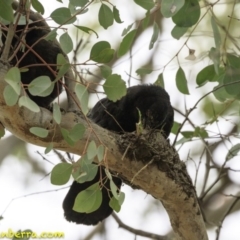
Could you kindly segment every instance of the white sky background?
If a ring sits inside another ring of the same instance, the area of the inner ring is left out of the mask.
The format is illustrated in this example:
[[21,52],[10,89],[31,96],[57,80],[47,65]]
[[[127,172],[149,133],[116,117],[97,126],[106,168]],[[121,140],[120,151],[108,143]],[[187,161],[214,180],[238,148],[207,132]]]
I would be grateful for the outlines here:
[[[94,228],[67,222],[63,217],[62,202],[68,190],[55,191],[22,198],[13,201],[7,210],[4,215],[4,220],[0,221],[0,233],[7,231],[10,227],[13,231],[29,229],[37,233],[49,231],[50,232],[61,231],[65,233],[65,240],[74,240],[82,239]],[[46,191],[51,189],[55,190],[59,188],[50,184],[49,177],[45,177],[40,174],[35,174],[31,172],[31,166],[10,155],[4,161],[0,169],[0,216],[12,198],[42,191]],[[184,69],[186,75],[189,80],[189,88],[191,95],[186,97],[178,93],[175,84],[175,74],[178,67],[175,60],[171,63],[164,75],[166,90],[170,93],[172,105],[184,111],[184,100],[188,110],[202,95],[203,89],[196,89],[195,78],[198,71],[209,63],[208,59],[199,54],[204,53],[204,49],[209,49],[209,44],[214,46],[214,40],[205,36],[210,33],[203,29],[199,29],[200,33],[198,37],[191,40],[188,44],[191,48],[196,49],[197,60],[193,62],[184,59],[188,54],[186,47],[180,54],[181,65]],[[168,217],[160,203],[151,207],[148,215],[146,212],[149,208],[149,204],[153,202],[153,198],[142,191],[132,190],[128,185],[122,188],[126,195],[126,199],[119,214],[124,223],[128,224],[132,227],[159,234],[165,234],[171,229]],[[136,5],[129,0],[123,0],[119,1],[115,1],[117,6],[120,11],[120,15],[124,22],[120,25],[115,24],[106,31],[102,31],[98,40],[93,34],[90,39],[89,50],[95,41],[106,40],[112,43],[121,40],[121,34],[122,30],[132,23],[137,13],[142,18],[145,12],[141,8],[137,9]],[[150,51],[159,51],[156,55],[156,69],[161,69],[178,51],[185,40],[177,41],[173,40],[170,34],[173,25],[170,20],[164,20],[163,29],[164,34],[159,37],[159,47]],[[149,30],[144,33],[140,40],[133,49],[133,66],[134,72],[146,59],[146,50],[153,30]],[[239,239],[240,233],[239,222],[240,212],[231,215],[225,220],[223,229],[221,235],[221,240],[229,239],[235,240]],[[119,228],[114,220],[110,216],[107,220],[107,239],[111,240],[115,239],[134,240],[134,235]],[[127,73],[129,70],[129,55],[126,55],[118,61],[113,68],[114,73],[121,74],[123,79],[128,79]],[[44,149],[29,144],[29,151],[39,163],[43,164],[49,173],[53,165],[42,159],[36,152],[37,150],[43,153]],[[198,153],[198,149],[191,147],[196,146],[192,143],[184,146],[179,153],[182,160],[186,160],[189,150],[194,157],[194,152]],[[94,23],[97,19],[97,15],[91,15],[92,11],[79,17],[80,25]],[[206,119],[199,106],[199,110],[194,112],[190,117],[197,124],[203,124]],[[63,5],[55,1],[49,0],[45,13],[45,17],[49,16],[52,10]],[[227,149],[219,149],[219,154],[216,158],[220,165],[224,159]],[[195,168],[194,163],[188,162],[188,169],[191,176],[194,180],[195,174]],[[239,159],[234,158],[229,164],[232,168],[240,169]],[[227,132],[232,124],[221,121],[223,133]],[[51,153],[46,156],[54,164],[58,163],[58,159]],[[231,173],[234,181],[240,183],[239,173]],[[80,55],[78,59],[79,62],[83,62],[88,59],[88,55]],[[155,81],[160,71],[156,71],[156,73],[151,74],[151,82]],[[177,113],[174,119],[180,122],[182,119]],[[217,126],[211,126],[211,130],[218,132]],[[231,194],[236,193],[239,189],[230,189]],[[209,234],[210,239],[214,239],[214,231]],[[74,37],[74,30],[70,29],[69,34]],[[138,84],[138,80],[132,80],[132,85]],[[92,240],[99,240],[104,238],[97,236]],[[96,99],[93,98],[90,103],[91,107]],[[169,140],[172,142],[175,136],[171,135]],[[46,0],[41,0],[42,3],[46,5]],[[94,7],[99,9],[99,2]],[[191,130],[191,128],[186,125],[186,130]],[[201,178],[203,172],[201,170],[199,175]],[[137,237],[138,240],[145,239],[141,237]],[[212,181],[216,176],[212,174]],[[54,23],[49,23],[50,26],[54,26]],[[133,72],[134,77],[139,77]]]

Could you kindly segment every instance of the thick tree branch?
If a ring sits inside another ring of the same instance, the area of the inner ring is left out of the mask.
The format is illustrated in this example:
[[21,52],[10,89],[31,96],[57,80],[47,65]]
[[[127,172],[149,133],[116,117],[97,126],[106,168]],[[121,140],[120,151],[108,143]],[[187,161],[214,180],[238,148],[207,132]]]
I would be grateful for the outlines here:
[[[86,121],[80,112],[68,112],[62,116],[61,127],[71,130],[76,123],[83,123],[87,129],[83,138],[72,147],[67,144],[62,137],[59,126],[55,123],[51,112],[45,109],[41,109],[40,113],[34,113],[23,107],[16,105],[12,107],[7,106],[2,95],[6,84],[4,77],[8,67],[0,63],[0,120],[5,127],[16,136],[27,142],[37,145],[45,147],[52,141],[54,148],[80,155],[83,154],[89,141],[93,140],[98,144],[102,144],[106,146],[108,150],[103,164],[112,171],[117,172],[124,181],[135,188],[139,188],[150,194],[157,199],[161,200],[168,213],[177,239],[191,240],[208,239],[201,213],[197,200],[194,188],[188,175],[184,163],[180,161],[177,153],[163,137],[158,132],[148,133],[138,136],[134,133],[121,136],[108,131],[92,123]],[[29,127],[41,127],[49,130],[49,136],[43,139],[37,137],[30,133]]]

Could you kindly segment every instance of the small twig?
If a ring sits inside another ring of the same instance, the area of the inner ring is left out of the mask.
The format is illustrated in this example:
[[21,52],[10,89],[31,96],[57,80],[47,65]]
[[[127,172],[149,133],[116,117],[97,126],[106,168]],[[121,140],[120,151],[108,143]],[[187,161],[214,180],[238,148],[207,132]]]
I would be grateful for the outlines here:
[[123,223],[120,218],[116,215],[113,211],[112,216],[118,224],[120,228],[122,228],[136,235],[145,237],[156,240],[171,240],[166,236],[164,236],[148,232],[133,228]]
[[153,158],[151,161],[150,161],[139,170],[133,177],[131,181],[131,185],[132,184],[136,176],[139,175],[140,171],[141,172],[149,166],[154,160]]
[[60,189],[49,190],[37,192],[32,193],[28,194],[13,198],[7,205],[0,216],[1,218],[3,215],[12,203],[14,201],[18,199],[19,199],[35,195],[46,193],[54,192],[62,190],[71,187],[69,186],[65,186],[67,187],[58,188]]
[[219,240],[220,235],[223,223],[227,216],[229,215],[236,204],[240,199],[240,196],[237,196],[229,195],[236,198],[229,207],[225,214],[220,222],[218,227],[216,231],[217,234],[216,239],[217,240]]
[[[84,237],[84,240],[89,240],[93,239],[94,236],[99,235],[103,235],[106,231],[105,222],[102,222],[96,226],[88,235]],[[79,239],[82,240],[82,238]]]

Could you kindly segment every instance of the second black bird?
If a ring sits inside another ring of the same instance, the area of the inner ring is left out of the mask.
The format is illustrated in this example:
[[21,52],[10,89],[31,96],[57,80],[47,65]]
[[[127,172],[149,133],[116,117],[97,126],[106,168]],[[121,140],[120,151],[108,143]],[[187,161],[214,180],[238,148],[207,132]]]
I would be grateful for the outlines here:
[[[173,111],[168,93],[162,87],[151,85],[139,85],[128,88],[126,95],[118,101],[113,102],[106,98],[99,101],[90,112],[89,117],[93,122],[106,129],[122,134],[125,132],[134,132],[136,129],[136,125],[139,121],[139,110],[141,113],[141,119],[144,129],[160,129],[165,139],[169,136],[173,123],[174,112]],[[83,183],[79,183],[75,181],[73,183],[63,202],[64,215],[67,220],[75,223],[89,225],[94,225],[108,217],[113,211],[109,204],[112,194],[108,189],[110,189],[110,182],[106,175],[103,167],[99,167],[96,177],[91,181]],[[82,191],[94,184],[101,181],[101,178],[105,180],[105,186],[102,190],[102,194],[103,196],[101,205],[96,211],[89,213],[80,213],[72,210],[76,196]],[[117,187],[120,189],[122,182],[120,178],[114,176],[113,180]]]

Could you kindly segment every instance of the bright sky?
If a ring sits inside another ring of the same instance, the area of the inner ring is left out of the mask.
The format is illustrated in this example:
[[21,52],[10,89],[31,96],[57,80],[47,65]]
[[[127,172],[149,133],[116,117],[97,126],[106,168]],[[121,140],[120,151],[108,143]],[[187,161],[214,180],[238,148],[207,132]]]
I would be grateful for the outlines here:
[[[69,189],[58,190],[59,188],[50,184],[49,175],[44,178],[42,174],[36,174],[32,172],[32,168],[28,163],[13,156],[9,155],[3,162],[0,169],[0,216],[11,200],[17,197],[39,192],[43,191],[44,193],[25,197],[14,200],[4,213],[4,220],[0,221],[0,234],[10,229],[14,231],[28,229],[30,229],[38,234],[42,232],[64,232],[65,236],[64,240],[73,240],[84,239],[87,234],[92,231],[94,227],[88,227],[67,222],[63,217],[62,202],[68,190]],[[171,229],[169,220],[167,215],[161,204],[142,191],[134,190],[127,186],[122,188],[126,195],[126,198],[121,211],[118,215],[126,224],[139,229],[159,234],[165,234]],[[161,37],[161,44],[158,67],[162,67],[173,54],[177,52],[181,43],[173,40],[167,34]],[[239,240],[240,233],[239,222],[240,213],[238,212],[229,216],[225,222],[221,240],[229,239],[229,232],[231,232],[231,240]],[[133,234],[119,228],[114,219],[110,216],[107,220],[107,239],[112,240],[130,240],[135,239]],[[117,3],[121,16],[125,21],[120,28],[121,30],[130,24],[133,20],[135,16],[131,18],[136,11],[133,12],[131,1],[127,0],[123,0]],[[174,76],[177,65],[172,64],[170,68],[172,71],[167,72],[165,76],[167,89],[171,96],[171,100],[174,106],[184,108],[177,103],[181,102],[176,94],[176,87],[171,80]],[[47,172],[51,171],[53,165],[42,159],[36,151],[44,153],[44,149],[29,144],[28,150],[31,155],[38,164],[43,164]],[[193,63],[185,61],[183,65],[188,74],[187,77],[195,77],[196,70],[208,64],[207,60],[203,60],[198,55],[199,59]],[[135,59],[144,60],[145,56],[141,49],[148,45],[150,30],[141,37],[142,41],[136,44],[135,53]],[[114,69],[116,73],[122,72],[122,77],[127,79],[126,70],[129,70],[129,66],[128,55],[115,64]],[[186,104],[189,108],[201,95],[201,92],[197,90],[191,83],[190,85],[191,91],[195,93],[186,98]],[[47,17],[55,7],[63,5],[52,0],[48,2],[45,15]],[[120,33],[110,33],[111,36],[104,35],[103,39],[113,41],[121,37]],[[82,15],[80,18],[82,26],[85,22],[94,21],[94,16]],[[191,145],[187,145],[186,149],[181,152],[181,159],[186,159],[188,153]],[[51,153],[47,155],[47,159],[56,164],[58,161],[55,155]],[[195,174],[195,169],[194,165],[190,163],[188,167],[191,176],[194,178]],[[196,113],[191,116],[196,119],[201,123],[204,119]],[[238,161],[234,161],[230,164],[236,168],[240,169]],[[168,28],[172,26],[171,21],[167,20],[164,26]],[[197,49],[202,47],[192,41],[192,46]],[[80,56],[79,62],[86,60],[86,56]],[[232,178],[239,179],[239,174],[234,173]],[[210,239],[214,239],[213,231],[209,235]],[[97,236],[92,240],[99,240],[104,238]],[[218,158],[220,162],[223,158],[220,153]],[[138,240],[146,239],[147,238],[137,237]],[[22,155],[20,159],[24,159],[26,156]],[[173,135],[169,138],[173,142]],[[53,190],[53,192],[45,193],[49,190]],[[182,51],[187,57],[187,52]],[[140,9],[139,15],[143,13]],[[171,43],[171,50],[168,48]],[[137,80],[132,83],[137,84]],[[40,1],[45,4],[44,0]],[[72,34],[72,30],[68,32]],[[226,129],[230,126],[226,125]],[[98,41],[101,39],[94,39]]]

